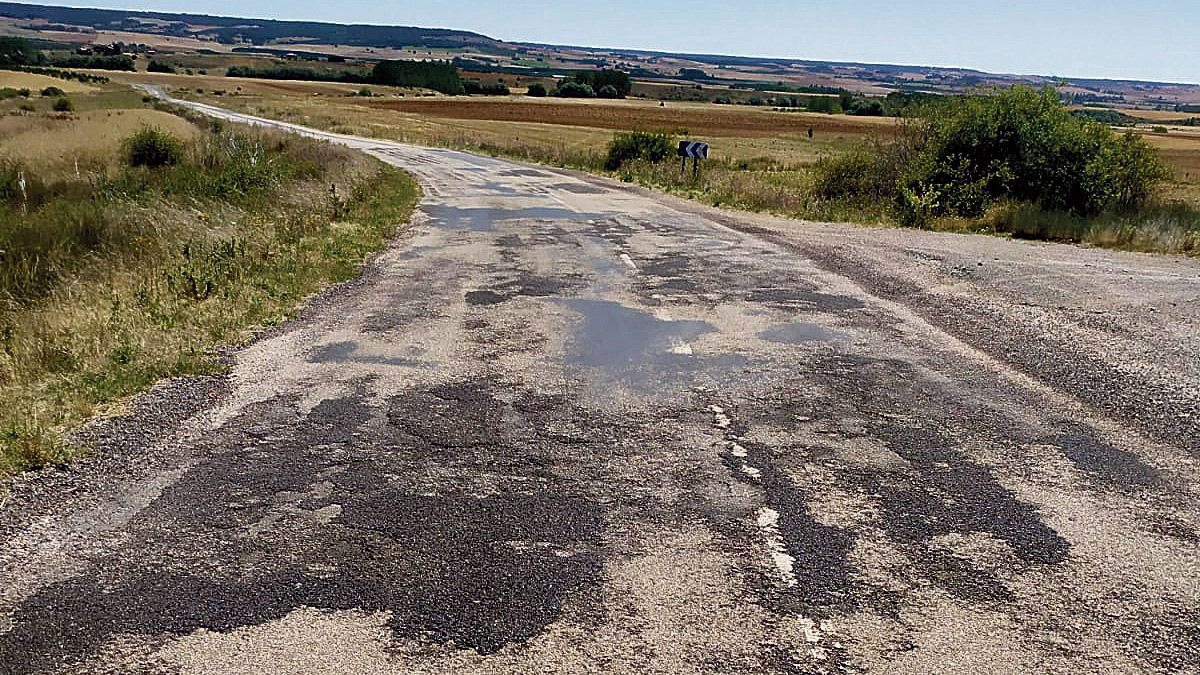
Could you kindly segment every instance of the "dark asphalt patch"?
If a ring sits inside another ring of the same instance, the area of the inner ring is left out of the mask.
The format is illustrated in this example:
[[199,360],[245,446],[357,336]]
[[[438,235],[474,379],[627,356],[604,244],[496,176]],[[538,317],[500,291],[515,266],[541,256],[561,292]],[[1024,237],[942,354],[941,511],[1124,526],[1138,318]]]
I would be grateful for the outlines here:
[[[745,458],[738,458],[727,452],[721,458],[737,480],[762,488],[766,505],[779,512],[779,528],[789,555],[794,558],[793,572],[798,583],[793,593],[807,609],[832,608],[848,609],[853,603],[847,558],[853,547],[855,538],[852,532],[818,523],[809,512],[806,495],[776,466],[766,446],[746,441],[738,441],[747,451]],[[743,463],[758,470],[760,474],[759,480],[753,480],[741,470]]]
[[[752,404],[742,404],[738,410],[748,424],[764,424],[780,433],[792,433],[815,426],[834,436],[862,436],[881,443],[907,462],[903,470],[850,464],[822,448],[811,448],[796,461],[817,462],[833,473],[839,483],[869,497],[878,507],[880,529],[905,552],[911,564],[895,571],[902,576],[928,580],[963,600],[1000,604],[1011,602],[1012,594],[995,572],[943,548],[942,536],[982,533],[1006,543],[1020,562],[1029,565],[1055,565],[1068,559],[1069,543],[1044,522],[1036,507],[1020,500],[994,477],[989,468],[972,460],[944,430],[958,427],[962,418],[980,419],[986,416],[959,409],[962,403],[937,385],[927,386],[913,367],[905,362],[840,355],[818,358],[804,381],[816,380],[822,387],[809,396],[796,397],[793,389],[785,387],[768,394]],[[862,431],[835,431],[846,421],[863,420]],[[982,439],[991,438],[991,430],[976,426]],[[919,404],[922,414],[916,418],[906,414]],[[870,598],[872,589],[856,589],[863,598]],[[903,418],[904,424],[875,421]]]
[[414,367],[421,366],[420,362],[410,359],[379,356],[359,353],[360,345],[355,341],[344,341],[321,346],[311,350],[308,360],[313,363],[355,363],[375,365],[403,366]]
[[598,187],[581,183],[561,183],[548,186],[551,190],[560,190],[576,194],[606,194],[612,191],[610,189]]
[[843,338],[842,334],[815,324],[800,322],[795,322],[771,327],[758,333],[759,338],[767,341],[785,344],[800,344],[810,342],[828,342]]
[[1177,673],[1193,672],[1200,668],[1200,609],[1193,605],[1184,606],[1176,605],[1158,615],[1145,617],[1139,623],[1136,641],[1130,645],[1130,651],[1139,655],[1164,672]]
[[471,305],[496,305],[517,297],[546,297],[568,294],[587,285],[587,279],[581,274],[564,274],[552,277],[539,275],[522,270],[514,278],[496,281],[490,288],[470,291],[465,294],[465,301]]
[[788,288],[763,288],[750,291],[746,296],[748,301],[781,309],[793,309],[832,313],[860,309],[865,306],[862,301],[854,297]]
[[465,293],[465,301],[470,305],[494,305],[502,303],[508,300],[509,296],[501,294],[491,290],[476,290]]
[[1096,481],[1108,487],[1125,490],[1160,486],[1165,482],[1161,472],[1141,460],[1136,454],[1116,447],[1098,438],[1094,431],[1078,424],[1067,425],[1063,432],[1047,441],[1058,447],[1067,458]]
[[[203,459],[125,526],[119,549],[96,555],[84,574],[43,588],[15,607],[12,630],[0,636],[0,672],[40,674],[65,663],[84,662],[117,635],[130,634],[152,644],[202,628],[221,632],[278,619],[300,607],[389,612],[389,626],[398,637],[431,639],[486,654],[537,635],[558,618],[569,595],[600,582],[603,514],[597,502],[566,485],[552,473],[555,437],[527,440],[531,447],[515,446],[500,433],[508,407],[494,395],[492,382],[471,380],[393,398],[384,420],[360,394],[325,401],[300,418],[291,399],[280,398],[252,406],[204,441]],[[452,486],[431,492],[427,473],[437,465],[470,477],[497,465],[496,494],[477,494]],[[544,396],[524,403],[510,414],[554,420],[567,401]]]
[[570,220],[606,217],[607,214],[584,214],[564,208],[546,207],[535,207],[511,209],[488,207],[478,207],[464,208],[438,204],[429,204],[420,207],[432,222],[451,229],[475,232],[484,232],[493,231],[495,222],[519,220]]
[[894,540],[910,543],[924,543],[935,537],[952,533],[986,532],[1008,543],[1019,558],[1030,563],[1053,564],[1065,561],[1070,545],[1052,529],[1043,523],[1036,508],[1019,500],[998,482],[986,467],[976,464],[954,448],[954,443],[935,430],[891,425],[877,425],[868,430],[871,436],[883,440],[892,451],[910,462],[918,476],[910,480],[891,477],[885,482],[876,475],[861,476],[862,483],[877,495],[883,509],[885,529]]

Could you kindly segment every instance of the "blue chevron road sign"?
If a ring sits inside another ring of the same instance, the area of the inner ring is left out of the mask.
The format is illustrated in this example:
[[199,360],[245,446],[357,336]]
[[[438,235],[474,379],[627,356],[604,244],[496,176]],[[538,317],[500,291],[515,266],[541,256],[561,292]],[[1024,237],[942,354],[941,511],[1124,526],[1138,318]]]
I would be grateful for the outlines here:
[[679,141],[678,156],[683,158],[702,159],[707,159],[709,147],[707,143],[684,141]]

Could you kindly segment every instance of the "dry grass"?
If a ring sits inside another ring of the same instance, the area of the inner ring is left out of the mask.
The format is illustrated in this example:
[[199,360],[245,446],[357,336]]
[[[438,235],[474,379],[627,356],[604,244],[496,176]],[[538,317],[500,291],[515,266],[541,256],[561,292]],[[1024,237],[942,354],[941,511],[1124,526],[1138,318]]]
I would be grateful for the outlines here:
[[55,87],[67,93],[79,93],[96,91],[98,87],[71,80],[66,80],[43,75],[14,71],[0,70],[0,88],[29,89],[36,93],[48,87]]
[[175,115],[151,109],[117,109],[85,112],[75,116],[6,116],[0,120],[0,156],[21,161],[32,173],[45,174],[46,179],[68,177],[78,167],[83,173],[115,168],[122,141],[144,126],[157,127],[186,140],[197,138],[201,132],[192,124]]
[[[12,202],[0,203],[0,232],[6,233],[6,261],[14,261],[0,293],[0,475],[67,459],[80,451],[63,441],[65,433],[164,376],[211,372],[218,367],[212,347],[242,339],[255,327],[284,321],[303,298],[330,282],[352,277],[364,255],[379,248],[414,206],[419,192],[411,179],[356,152],[313,141],[247,131],[234,143],[165,113],[143,109],[116,109],[60,118],[25,116],[0,118],[0,152],[26,157],[35,171],[64,173],[55,193],[25,214]],[[187,164],[153,171],[115,169],[121,137],[148,122],[194,139]],[[223,170],[221,163],[234,153],[267,153],[271,162],[254,162],[265,176],[261,181],[241,164]],[[76,153],[97,157],[94,172],[78,177],[61,164]],[[76,217],[85,215],[98,224],[79,241],[69,239]],[[39,284],[21,284],[24,262],[36,263]],[[93,107],[118,100],[100,92],[81,104]]]

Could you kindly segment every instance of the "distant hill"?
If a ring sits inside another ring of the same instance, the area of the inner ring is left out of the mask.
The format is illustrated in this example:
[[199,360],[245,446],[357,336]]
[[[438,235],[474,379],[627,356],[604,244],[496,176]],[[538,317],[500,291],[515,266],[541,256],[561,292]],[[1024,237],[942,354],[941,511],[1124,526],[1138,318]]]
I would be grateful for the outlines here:
[[1023,84],[1032,86],[1055,85],[1073,104],[1125,107],[1146,107],[1187,112],[1200,108],[1200,85],[1028,75],[996,74],[964,68],[676,53],[618,48],[579,47],[533,43],[511,43],[469,31],[398,26],[356,25],[124,10],[84,9],[0,2],[0,31],[76,44],[91,42],[90,33],[105,32],[109,41],[138,42],[137,34],[159,36],[155,46],[168,50],[207,50],[177,38],[195,38],[214,46],[227,45],[222,51],[282,58],[351,58],[363,61],[386,59],[449,60],[465,71],[521,77],[561,77],[576,71],[604,68],[620,69],[653,88],[642,94],[674,100],[712,100],[740,91],[755,99],[775,93],[837,94],[844,91],[878,98],[894,92],[953,94]]
[[485,49],[501,47],[502,43],[489,37],[468,31],[397,26],[353,25],[314,22],[232,18],[194,14],[181,14],[127,10],[84,9],[0,2],[0,16],[23,20],[43,20],[53,24],[90,27],[99,30],[116,30],[188,37],[202,37],[228,44],[247,43],[263,45],[284,41],[392,48],[412,47],[445,48],[471,47]]

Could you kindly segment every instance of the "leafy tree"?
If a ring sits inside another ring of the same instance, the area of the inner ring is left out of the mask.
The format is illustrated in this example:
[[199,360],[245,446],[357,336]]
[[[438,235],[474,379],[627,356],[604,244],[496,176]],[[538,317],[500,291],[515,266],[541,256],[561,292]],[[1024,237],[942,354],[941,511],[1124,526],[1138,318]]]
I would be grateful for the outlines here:
[[527,95],[531,97],[545,97],[548,93],[545,85],[540,82],[531,83],[527,88]]
[[62,112],[64,113],[74,111],[74,106],[70,99],[64,97],[56,100],[52,106],[52,109],[56,112]]
[[175,73],[176,69],[168,63],[151,60],[147,67],[147,72],[164,73]]
[[617,89],[611,84],[605,84],[597,93],[597,97],[605,99],[616,99],[621,97]]

